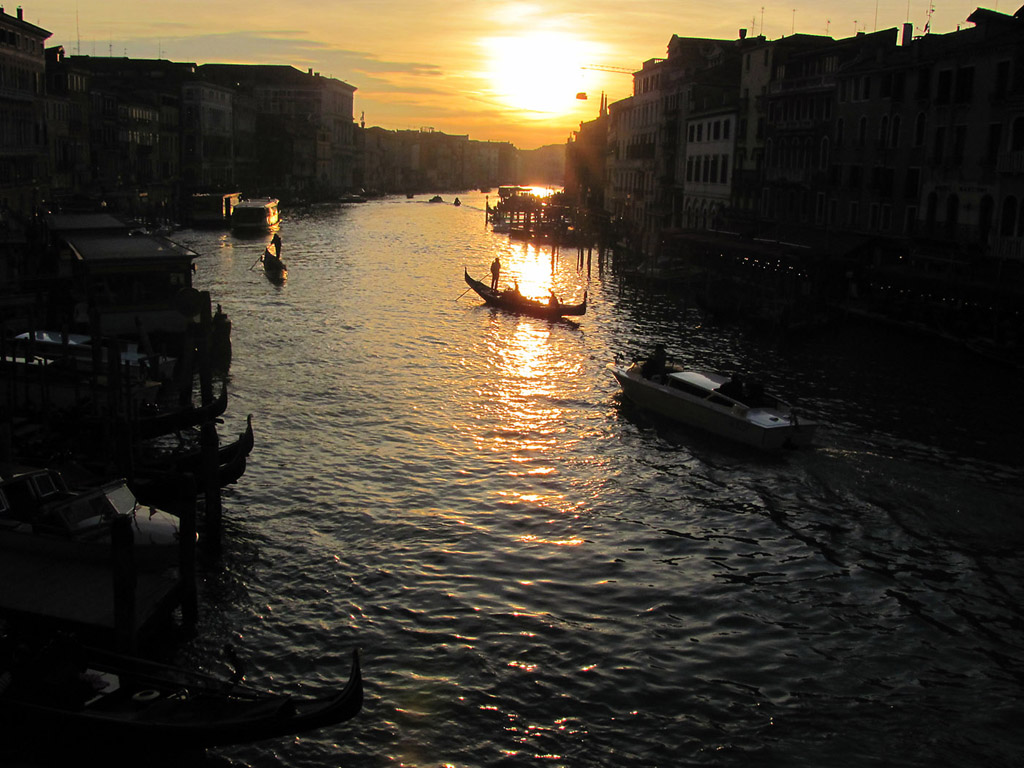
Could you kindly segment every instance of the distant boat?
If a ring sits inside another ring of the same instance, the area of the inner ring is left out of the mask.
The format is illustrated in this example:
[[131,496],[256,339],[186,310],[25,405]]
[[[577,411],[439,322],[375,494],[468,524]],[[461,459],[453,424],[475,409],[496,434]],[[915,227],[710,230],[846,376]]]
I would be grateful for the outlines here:
[[433,203],[443,203],[443,199],[440,195],[436,195],[431,198],[430,198],[428,202]]
[[256,198],[243,201],[234,206],[231,216],[231,226],[234,232],[262,232],[274,230],[278,227],[280,219],[278,207],[280,200],[269,198]]
[[454,200],[453,205],[456,206],[461,206],[461,202],[459,198],[457,196]]

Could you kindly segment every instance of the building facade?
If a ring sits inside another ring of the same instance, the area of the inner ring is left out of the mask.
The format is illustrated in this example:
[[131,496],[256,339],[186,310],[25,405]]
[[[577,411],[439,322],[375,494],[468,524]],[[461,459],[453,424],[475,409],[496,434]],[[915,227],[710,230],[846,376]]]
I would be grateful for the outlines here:
[[0,9],[0,217],[5,209],[20,215],[31,215],[48,193],[48,153],[45,93],[45,42],[52,33],[25,21],[20,6],[13,17]]

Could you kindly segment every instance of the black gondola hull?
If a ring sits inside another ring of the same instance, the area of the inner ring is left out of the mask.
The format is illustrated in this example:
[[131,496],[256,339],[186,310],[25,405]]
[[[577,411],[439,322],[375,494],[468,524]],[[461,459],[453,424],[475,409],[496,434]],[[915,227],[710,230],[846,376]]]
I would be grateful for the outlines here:
[[493,306],[507,311],[514,312],[544,319],[555,319],[571,316],[581,316],[586,313],[587,295],[585,291],[583,301],[578,304],[549,303],[513,295],[506,291],[498,291],[473,278],[465,271],[465,281],[484,301],[489,306]]

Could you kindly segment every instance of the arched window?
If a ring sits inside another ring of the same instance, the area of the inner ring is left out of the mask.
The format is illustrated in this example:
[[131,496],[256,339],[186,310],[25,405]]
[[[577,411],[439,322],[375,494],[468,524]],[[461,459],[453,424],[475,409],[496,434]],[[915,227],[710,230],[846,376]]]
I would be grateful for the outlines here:
[[900,139],[901,119],[899,115],[895,115],[892,120],[891,127],[891,131],[889,141],[889,146],[895,148],[899,146]]
[[824,171],[828,169],[830,158],[830,146],[828,136],[822,138],[819,153],[819,169]]
[[867,117],[863,115],[860,119],[858,129],[858,146],[862,147],[865,146],[868,127],[867,124]]
[[889,115],[883,115],[879,125],[878,138],[879,146],[885,146],[888,139],[889,129]]
[[927,196],[926,215],[926,227],[930,230],[934,228],[936,222],[937,208],[937,194],[933,191]]
[[925,138],[926,118],[924,112],[918,114],[915,122],[914,141],[914,146],[917,147],[923,146]]
[[836,126],[836,136],[835,138],[837,147],[843,147],[844,131],[844,118],[838,118]]

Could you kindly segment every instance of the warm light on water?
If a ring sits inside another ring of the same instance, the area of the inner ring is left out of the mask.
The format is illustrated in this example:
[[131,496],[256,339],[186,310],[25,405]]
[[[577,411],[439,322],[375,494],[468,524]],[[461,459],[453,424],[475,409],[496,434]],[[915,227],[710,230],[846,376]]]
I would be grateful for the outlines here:
[[[1016,391],[1020,383],[957,350],[839,325],[816,337],[779,339],[712,323],[651,280],[576,270],[574,249],[559,254],[491,233],[484,225],[484,195],[466,192],[459,207],[402,199],[284,211],[281,230],[290,279],[279,289],[250,267],[263,244],[188,230],[176,238],[201,254],[196,286],[210,289],[234,322],[234,359],[222,440],[236,434],[252,412],[257,441],[244,478],[225,492],[225,561],[204,575],[199,636],[188,650],[193,659],[216,669],[225,643],[235,645],[257,687],[324,691],[346,674],[349,649],[360,646],[368,700],[359,718],[343,726],[259,745],[217,751],[243,767],[434,766],[715,766],[1013,765],[1024,748],[1014,724],[1024,677],[1021,414],[1004,408],[993,391]],[[751,370],[826,423],[818,450],[769,458],[656,422],[624,403],[605,367],[617,355],[644,355],[659,341],[693,367]],[[553,286],[565,302],[590,294],[588,313],[572,322],[546,322],[489,309],[465,288],[462,271],[484,278],[495,254],[506,266],[502,277],[541,297]],[[945,385],[950,369],[974,371],[953,390]]]

